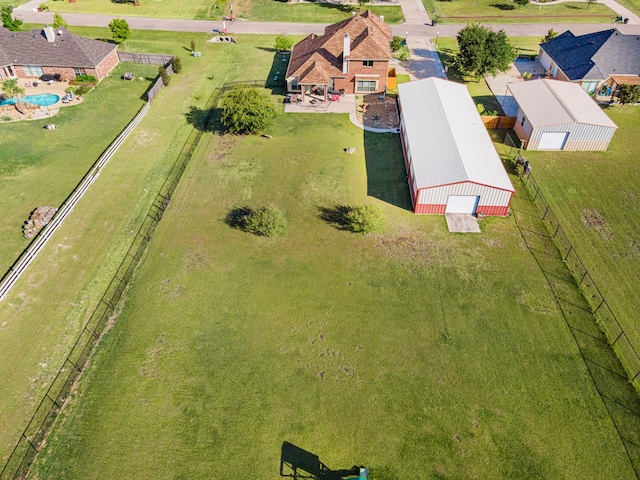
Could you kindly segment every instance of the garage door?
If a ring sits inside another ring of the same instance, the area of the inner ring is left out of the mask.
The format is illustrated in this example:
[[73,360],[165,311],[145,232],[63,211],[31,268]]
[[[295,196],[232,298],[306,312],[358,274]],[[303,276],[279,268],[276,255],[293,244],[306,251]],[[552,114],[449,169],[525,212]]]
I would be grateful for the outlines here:
[[556,133],[548,133],[543,133],[540,141],[538,147],[539,150],[562,150],[563,147],[568,136],[568,132]]
[[471,214],[475,213],[479,200],[479,196],[449,196],[446,207],[445,213],[464,213]]

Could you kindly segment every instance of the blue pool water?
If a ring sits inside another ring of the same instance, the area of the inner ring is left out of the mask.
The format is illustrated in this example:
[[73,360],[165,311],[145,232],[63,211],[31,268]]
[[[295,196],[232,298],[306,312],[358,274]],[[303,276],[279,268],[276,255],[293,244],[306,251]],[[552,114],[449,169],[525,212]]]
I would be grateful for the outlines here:
[[[28,95],[22,98],[22,102],[43,106],[48,106],[52,105],[56,103],[60,100],[60,96],[53,94],[39,94],[37,95]],[[12,105],[16,103],[16,99],[14,98],[2,100],[0,103],[0,106],[5,105]]]

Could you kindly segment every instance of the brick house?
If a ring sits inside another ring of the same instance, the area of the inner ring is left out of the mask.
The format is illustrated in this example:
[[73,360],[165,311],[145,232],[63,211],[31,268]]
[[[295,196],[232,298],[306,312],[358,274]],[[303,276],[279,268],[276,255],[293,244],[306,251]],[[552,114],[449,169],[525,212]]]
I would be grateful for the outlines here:
[[44,75],[59,75],[62,81],[71,80],[82,74],[92,75],[101,80],[119,63],[117,51],[117,45],[76,35],[61,27],[55,31],[50,25],[40,29],[36,29],[26,32],[13,32],[0,26],[0,80],[8,78],[38,78]]
[[324,35],[318,36],[313,33],[294,46],[286,73],[287,91],[291,93],[301,93],[303,102],[306,94],[317,92],[323,95],[326,102],[328,92],[336,92],[341,91],[347,94],[381,92],[386,88],[391,54],[390,43],[392,36],[390,27],[379,17],[367,10],[360,14],[326,27]]
[[605,87],[612,87],[614,91],[616,86],[623,83],[640,84],[640,44],[638,35],[624,34],[615,28],[598,32],[575,36],[571,31],[567,31],[553,39],[540,45],[539,61],[552,78],[577,83],[588,93],[600,92]]

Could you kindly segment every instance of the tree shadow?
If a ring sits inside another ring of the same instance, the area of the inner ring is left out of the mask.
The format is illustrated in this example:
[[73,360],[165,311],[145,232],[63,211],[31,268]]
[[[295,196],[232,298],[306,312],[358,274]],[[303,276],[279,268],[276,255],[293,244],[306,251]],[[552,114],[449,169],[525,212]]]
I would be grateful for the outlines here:
[[247,231],[249,218],[254,214],[254,210],[247,206],[238,207],[230,209],[224,219],[225,224],[233,228],[238,229],[243,231]]
[[367,194],[397,207],[411,211],[411,200],[400,135],[392,133],[376,133],[365,131],[364,136],[365,159],[367,175]]
[[502,11],[510,11],[515,10],[515,7],[513,5],[507,4],[494,3],[489,5],[490,6]]
[[[204,109],[192,105],[184,115],[187,122],[195,128],[203,132],[214,133],[223,133],[225,129],[221,121],[221,117],[222,113],[221,109],[215,108],[211,109]],[[211,115],[207,123],[207,118],[210,113]]]
[[[349,469],[332,470],[319,460],[319,456],[285,441],[282,445],[280,467],[280,475],[284,477],[290,477],[294,479],[335,480],[341,480],[345,477],[349,476],[351,477],[359,475],[359,478],[367,478],[366,471],[368,470],[363,467],[354,466]],[[362,477],[361,472],[364,472],[365,477]]]
[[318,207],[319,212],[318,217],[320,219],[339,230],[348,231],[352,231],[349,220],[349,214],[352,210],[351,207],[344,205],[335,205],[332,207]]

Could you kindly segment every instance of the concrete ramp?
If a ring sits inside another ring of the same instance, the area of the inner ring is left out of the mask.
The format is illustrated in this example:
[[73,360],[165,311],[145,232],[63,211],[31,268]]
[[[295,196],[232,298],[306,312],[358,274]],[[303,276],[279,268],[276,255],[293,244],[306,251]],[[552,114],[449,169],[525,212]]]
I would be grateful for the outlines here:
[[466,233],[481,233],[478,222],[476,217],[470,214],[449,213],[445,215],[449,231],[451,232]]

